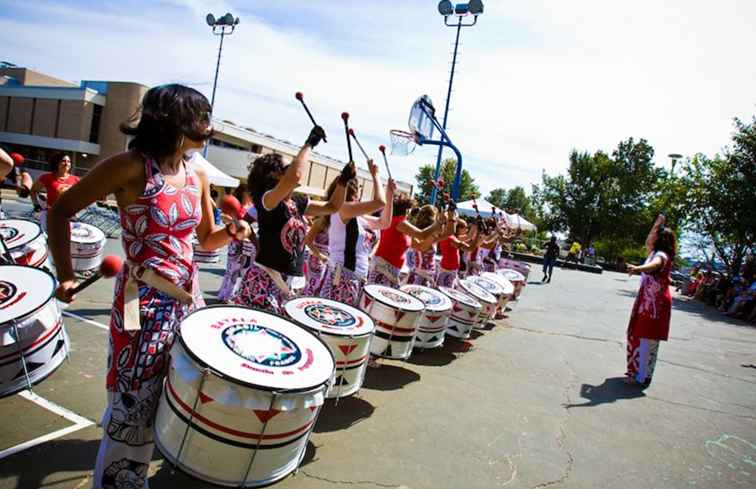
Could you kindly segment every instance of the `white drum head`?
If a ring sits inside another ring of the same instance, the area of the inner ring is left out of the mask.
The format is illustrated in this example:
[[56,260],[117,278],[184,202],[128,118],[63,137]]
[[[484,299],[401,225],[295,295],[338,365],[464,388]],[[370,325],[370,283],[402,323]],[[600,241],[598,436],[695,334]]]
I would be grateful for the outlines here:
[[295,321],[307,327],[327,334],[343,336],[358,336],[370,334],[374,329],[374,324],[371,318],[364,312],[341,302],[313,297],[304,297],[291,300],[284,305],[286,313]]
[[502,269],[497,272],[512,282],[525,282],[525,276],[519,272],[515,270],[511,269]]
[[408,294],[397,289],[375,284],[372,284],[364,286],[363,291],[375,300],[396,309],[411,312],[418,312],[423,310],[424,306],[422,302]]
[[104,233],[97,227],[81,222],[70,222],[71,234],[71,241],[73,242],[85,244],[97,244],[103,242],[106,238]]
[[29,221],[17,219],[0,220],[0,234],[5,242],[6,246],[10,249],[24,246],[38,238],[42,235],[42,228],[36,223]]
[[498,281],[494,281],[490,279],[483,276],[475,276],[467,278],[477,286],[483,289],[489,293],[495,296],[499,296],[505,294],[504,288],[500,285]]
[[485,272],[480,275],[484,278],[497,283],[502,289],[505,295],[510,295],[514,293],[514,287],[510,281],[505,277],[503,275],[491,272]]
[[329,380],[334,370],[334,359],[327,345],[305,329],[280,317],[260,311],[236,306],[213,306],[196,311],[182,321],[180,338],[188,354],[200,363],[207,366],[234,382],[264,390],[299,391],[310,390],[321,386]]
[[55,289],[55,280],[51,274],[41,269],[16,265],[0,265],[0,323],[4,324],[9,321],[27,316],[44,306],[53,297]]
[[478,301],[490,303],[496,303],[498,302],[495,296],[494,296],[486,290],[478,285],[473,281],[468,278],[459,281],[460,286],[468,293],[477,299]]
[[427,310],[435,312],[444,312],[450,310],[452,307],[452,303],[448,296],[437,290],[428,287],[417,285],[404,285],[401,290],[407,293],[423,302]]
[[452,288],[444,287],[439,287],[439,290],[445,294],[453,300],[473,308],[479,309],[483,307],[475,298],[465,293]]

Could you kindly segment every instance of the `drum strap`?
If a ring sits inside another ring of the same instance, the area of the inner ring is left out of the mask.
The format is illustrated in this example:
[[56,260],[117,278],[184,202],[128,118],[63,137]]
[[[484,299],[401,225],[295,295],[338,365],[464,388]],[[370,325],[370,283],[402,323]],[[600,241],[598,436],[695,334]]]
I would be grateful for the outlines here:
[[162,292],[184,304],[192,304],[194,300],[193,296],[188,292],[159,275],[154,271],[137,264],[129,262],[128,265],[128,274],[124,288],[124,329],[127,331],[137,331],[141,329],[140,320],[139,293],[139,281],[149,286]]
[[266,272],[271,279],[280,290],[285,298],[292,298],[294,295],[289,285],[281,273],[257,262],[254,264],[261,269]]

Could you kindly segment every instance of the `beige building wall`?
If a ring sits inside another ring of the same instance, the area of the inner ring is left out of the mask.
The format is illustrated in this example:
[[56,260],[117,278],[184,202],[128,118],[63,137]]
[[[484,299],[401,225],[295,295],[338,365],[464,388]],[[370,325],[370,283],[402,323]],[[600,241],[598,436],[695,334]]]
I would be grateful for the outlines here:
[[60,107],[60,116],[57,130],[58,138],[86,141],[89,141],[89,135],[91,127],[91,121],[93,109],[93,104],[89,102],[62,100]]
[[10,98],[9,114],[6,132],[7,131],[22,134],[30,134],[31,132],[32,115],[34,103],[34,99],[28,98],[17,98]]
[[37,99],[34,114],[34,118],[32,128],[32,134],[37,136],[48,137],[52,138],[56,136],[56,127],[58,107],[59,100],[41,99]]
[[47,75],[36,71],[25,68],[0,68],[0,76],[5,75],[16,79],[21,85],[28,86],[44,86],[67,87],[74,87],[79,85]]
[[120,130],[120,124],[130,119],[138,109],[142,99],[148,88],[142,84],[123,82],[108,82],[108,86],[106,98],[107,100],[102,112],[99,131],[99,142],[101,150],[100,154],[96,160],[92,160],[92,166],[98,161],[126,150],[128,139]]

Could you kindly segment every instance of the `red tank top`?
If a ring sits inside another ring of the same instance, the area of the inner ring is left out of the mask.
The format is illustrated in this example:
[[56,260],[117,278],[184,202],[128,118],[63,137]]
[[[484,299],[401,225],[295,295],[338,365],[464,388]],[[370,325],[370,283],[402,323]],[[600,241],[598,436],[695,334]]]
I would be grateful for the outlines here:
[[404,216],[396,216],[392,218],[390,227],[381,231],[381,236],[379,246],[376,252],[376,256],[381,257],[395,267],[402,268],[404,264],[406,251],[410,248],[411,242],[411,238],[403,233],[399,232],[396,228],[398,224],[407,218]]
[[444,270],[454,271],[460,269],[460,258],[459,249],[454,246],[450,238],[447,238],[439,242],[439,247],[442,257],[440,265]]

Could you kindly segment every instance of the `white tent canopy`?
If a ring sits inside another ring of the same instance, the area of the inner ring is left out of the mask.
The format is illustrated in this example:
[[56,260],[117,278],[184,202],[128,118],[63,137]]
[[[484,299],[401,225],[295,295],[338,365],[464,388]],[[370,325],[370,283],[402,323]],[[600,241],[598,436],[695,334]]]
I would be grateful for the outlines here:
[[[533,231],[538,230],[536,226],[518,214],[509,214],[500,209],[497,208],[499,215],[503,214],[509,226],[516,229],[518,228],[524,231]],[[469,200],[457,204],[459,214],[469,216],[475,216],[476,212],[474,208],[474,200]],[[493,206],[488,202],[484,200],[477,201],[478,211],[482,217],[491,217],[493,214]]]
[[208,177],[209,183],[221,187],[227,187],[236,188],[240,182],[239,180],[226,174],[214,166],[199,153],[195,153],[189,161],[189,164],[204,170]]

